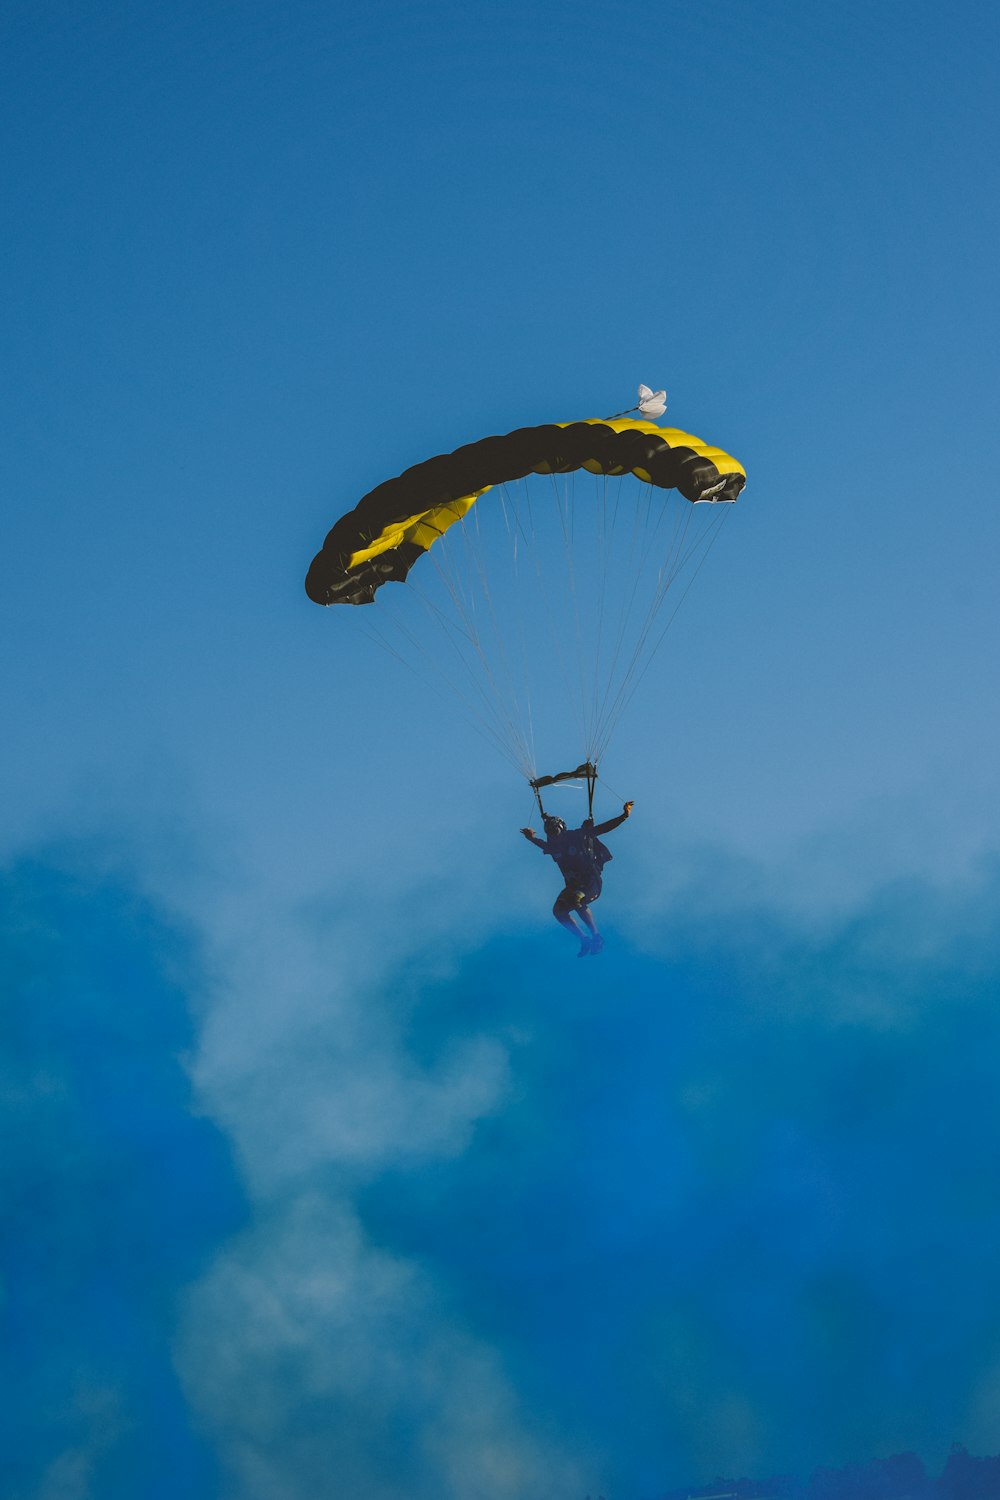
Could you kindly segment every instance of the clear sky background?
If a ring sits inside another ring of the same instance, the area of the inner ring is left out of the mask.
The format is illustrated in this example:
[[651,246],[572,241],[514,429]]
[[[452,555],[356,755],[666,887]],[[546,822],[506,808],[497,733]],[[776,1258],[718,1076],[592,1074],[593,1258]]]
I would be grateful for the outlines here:
[[[986,3],[589,4],[82,4],[11,1],[2,20],[3,283],[0,604],[3,685],[0,970],[3,983],[5,1495],[290,1500],[330,1493],[415,1500],[645,1500],[668,1485],[861,1461],[910,1448],[938,1466],[952,1441],[1000,1452],[1000,1130],[995,1111],[1000,973],[996,200],[998,18]],[[355,629],[356,612],[316,609],[301,591],[305,569],[332,521],[370,487],[420,459],[491,432],[621,410],[641,380],[670,391],[669,420],[738,454],[751,478],[604,767],[637,814],[618,835],[601,913],[609,948],[582,966],[549,916],[555,876],[516,836],[531,797],[472,730]]]

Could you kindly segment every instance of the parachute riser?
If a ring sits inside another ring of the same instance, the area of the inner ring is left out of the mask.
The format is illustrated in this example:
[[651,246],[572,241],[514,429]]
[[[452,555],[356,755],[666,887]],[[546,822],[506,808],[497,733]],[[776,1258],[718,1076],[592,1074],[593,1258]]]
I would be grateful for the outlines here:
[[539,789],[565,781],[577,780],[582,778],[586,780],[588,800],[588,817],[592,819],[594,795],[598,778],[598,770],[595,762],[587,761],[573,770],[530,779],[529,784],[534,792],[540,815],[543,820],[546,816]]

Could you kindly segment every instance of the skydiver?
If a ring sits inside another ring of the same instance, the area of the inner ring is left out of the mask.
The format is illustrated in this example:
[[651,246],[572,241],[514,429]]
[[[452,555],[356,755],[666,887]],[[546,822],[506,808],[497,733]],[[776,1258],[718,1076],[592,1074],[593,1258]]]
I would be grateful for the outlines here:
[[597,826],[589,816],[579,829],[568,830],[564,821],[558,817],[543,815],[545,839],[539,839],[531,827],[520,829],[523,836],[555,860],[566,882],[553,907],[553,915],[563,927],[581,942],[578,957],[597,955],[605,945],[589,908],[601,895],[603,866],[614,857],[598,837],[620,826],[631,814],[634,802],[627,801],[620,815]]

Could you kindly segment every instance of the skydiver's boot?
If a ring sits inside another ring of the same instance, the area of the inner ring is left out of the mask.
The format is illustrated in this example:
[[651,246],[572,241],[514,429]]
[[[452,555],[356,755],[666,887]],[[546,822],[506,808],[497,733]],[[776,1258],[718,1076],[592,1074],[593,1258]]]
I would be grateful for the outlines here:
[[580,919],[587,929],[584,935],[584,942],[577,957],[596,955],[604,948],[604,941],[598,930],[588,907],[582,906],[579,912]]

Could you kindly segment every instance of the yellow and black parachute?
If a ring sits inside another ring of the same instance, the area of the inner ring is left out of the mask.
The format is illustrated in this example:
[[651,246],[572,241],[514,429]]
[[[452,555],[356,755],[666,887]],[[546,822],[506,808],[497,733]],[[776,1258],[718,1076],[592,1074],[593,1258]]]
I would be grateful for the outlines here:
[[[659,613],[670,588],[683,575],[682,599],[711,546],[721,521],[747,482],[743,466],[725,452],[687,433],[623,414],[614,417],[520,428],[505,435],[491,436],[422,462],[373,489],[333,526],[307,573],[306,592],[321,605],[378,603],[363,615],[367,633],[435,689],[451,688],[467,716],[532,783],[539,783],[538,765],[583,763],[591,795],[598,761],[677,609]],[[407,584],[403,590],[381,590],[389,581]],[[554,778],[560,793],[569,777]]]
[[735,501],[745,483],[745,472],[735,458],[689,434],[644,421],[619,418],[521,428],[502,436],[492,436],[420,463],[373,489],[332,528],[309,570],[305,587],[310,599],[322,605],[372,603],[377,589],[386,581],[403,581],[415,562],[492,487],[534,474],[560,474],[582,469],[607,477],[630,473],[655,488],[676,488],[689,502]]

